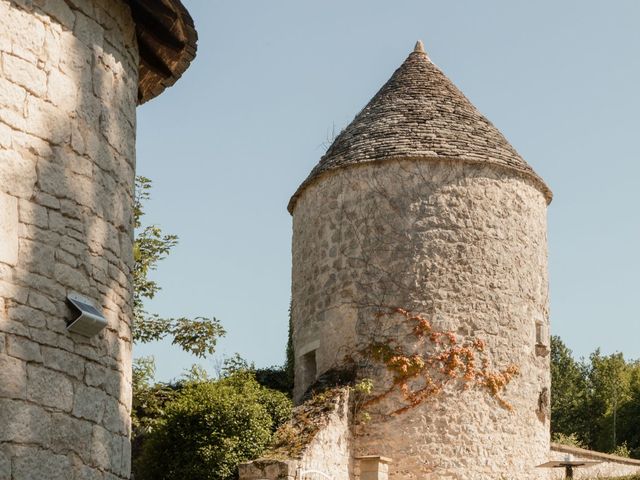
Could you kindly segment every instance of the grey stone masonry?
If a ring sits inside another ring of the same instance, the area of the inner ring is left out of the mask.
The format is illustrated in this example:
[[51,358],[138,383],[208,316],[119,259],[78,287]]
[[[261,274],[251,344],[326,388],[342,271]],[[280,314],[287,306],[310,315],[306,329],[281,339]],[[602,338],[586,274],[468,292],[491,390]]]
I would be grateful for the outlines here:
[[[139,61],[133,18],[125,0],[0,0],[0,479],[126,479],[130,477],[131,325],[132,214],[135,164],[135,135]],[[67,332],[66,326],[72,315],[65,298],[72,291],[93,299],[107,317],[108,325],[97,337],[88,338]]]

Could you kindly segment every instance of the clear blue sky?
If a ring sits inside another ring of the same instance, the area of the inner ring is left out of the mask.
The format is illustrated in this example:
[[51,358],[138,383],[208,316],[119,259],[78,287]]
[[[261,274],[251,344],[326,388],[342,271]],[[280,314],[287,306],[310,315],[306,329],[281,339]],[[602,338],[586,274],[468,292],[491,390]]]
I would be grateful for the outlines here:
[[[194,64],[176,85],[138,111],[138,172],[155,181],[147,219],[180,236],[180,244],[153,277],[164,287],[147,309],[166,316],[215,315],[229,332],[219,345],[218,357],[236,352],[260,366],[283,363],[290,287],[291,219],[285,208],[291,194],[321,157],[328,136],[348,123],[407,56],[417,39],[422,39],[431,58],[509,140],[550,186],[556,195],[549,209],[549,252],[552,332],[561,336],[577,356],[585,356],[599,346],[607,353],[622,351],[628,358],[640,358],[640,153],[640,4],[637,0],[595,1],[415,1],[327,0],[321,2],[185,0],[200,33],[199,50]],[[165,342],[135,347],[135,356],[155,355],[159,380],[173,379],[195,362],[213,371],[216,359],[199,361]]]

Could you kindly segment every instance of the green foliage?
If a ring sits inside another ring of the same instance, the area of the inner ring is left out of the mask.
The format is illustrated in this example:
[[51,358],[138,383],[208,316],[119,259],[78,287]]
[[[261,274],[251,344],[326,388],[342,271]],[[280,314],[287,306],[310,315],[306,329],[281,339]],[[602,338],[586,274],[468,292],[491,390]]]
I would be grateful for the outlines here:
[[640,361],[626,361],[620,352],[604,356],[598,349],[590,356],[588,361],[575,362],[570,351],[559,338],[554,336],[551,341],[551,367],[552,381],[551,404],[551,426],[554,437],[562,435],[566,438],[573,438],[586,448],[640,458],[640,432],[637,427],[640,422]]
[[551,377],[552,381],[551,404],[551,429],[552,435],[562,434],[567,437],[575,437],[578,442],[584,446],[588,445],[589,436],[585,433],[589,427],[590,419],[585,413],[587,394],[587,387],[586,370],[584,365],[574,360],[571,352],[558,336],[551,336]]
[[187,478],[191,480],[224,480],[236,478],[238,463],[258,457],[269,443],[275,430],[291,416],[291,401],[282,393],[260,386],[250,370],[237,370],[218,380],[184,380],[173,392],[173,396],[161,406],[165,411],[145,436],[138,456],[134,458],[133,467],[136,480],[170,480]]
[[293,341],[293,328],[292,311],[293,305],[291,300],[290,302],[288,320],[288,338],[286,348],[286,358],[284,368],[287,378],[287,382],[290,387],[289,389],[291,392],[293,391],[295,368],[295,359]]
[[153,298],[160,289],[159,285],[149,278],[150,273],[156,269],[158,262],[166,257],[178,241],[177,235],[165,235],[157,225],[148,225],[143,228],[144,204],[150,197],[151,181],[147,178],[139,176],[136,180],[136,196],[134,206],[134,223],[137,233],[134,244],[134,258],[135,262],[133,270],[134,302],[133,338],[135,342],[144,343],[163,339],[168,336],[173,338],[172,343],[199,357],[214,353],[217,339],[226,333],[216,318],[197,317],[193,319],[185,318],[162,318],[157,315],[147,313],[144,309],[144,300]]
[[574,433],[567,435],[563,433],[557,432],[552,434],[551,441],[558,444],[576,447],[579,448],[587,448],[587,446],[579,440],[576,434]]
[[611,453],[618,456],[623,457],[629,458],[631,453],[628,447],[626,442],[623,442],[623,443],[617,446],[616,447]]

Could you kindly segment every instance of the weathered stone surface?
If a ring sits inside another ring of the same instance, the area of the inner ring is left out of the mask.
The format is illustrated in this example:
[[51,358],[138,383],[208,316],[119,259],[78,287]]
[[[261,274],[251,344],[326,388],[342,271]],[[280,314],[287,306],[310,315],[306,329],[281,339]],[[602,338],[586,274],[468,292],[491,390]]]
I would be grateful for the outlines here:
[[27,376],[26,363],[19,359],[10,357],[3,353],[0,353],[0,397],[7,398],[26,398],[27,386]]
[[73,404],[73,385],[70,379],[66,376],[58,372],[39,366],[30,364],[27,368],[27,398],[32,401],[42,405],[59,409],[65,411],[71,411]]
[[0,430],[0,442],[5,441],[17,443],[33,443],[45,446],[49,444],[51,428],[51,423],[50,414],[44,409],[40,407],[21,400],[0,399],[0,424],[2,427]]
[[83,379],[85,362],[83,358],[59,348],[44,346],[43,345],[42,350],[44,365],[49,368],[65,373],[80,380]]
[[13,459],[13,480],[40,480],[44,479],[51,480],[68,480],[71,478],[72,466],[68,456],[55,454],[52,451],[29,448]]
[[23,323],[25,326],[40,328],[46,326],[46,319],[47,317],[45,313],[39,310],[23,305],[18,305],[9,309],[9,316],[12,320]]
[[0,451],[0,480],[11,480],[11,461],[10,456],[6,453]]
[[44,229],[48,227],[48,216],[47,209],[36,203],[23,199],[21,199],[19,203],[19,221],[26,224],[33,224]]
[[51,448],[58,453],[67,453],[70,451],[81,457],[84,462],[90,462],[91,458],[91,452],[89,447],[92,440],[93,424],[87,421],[76,419],[64,413],[53,413],[52,418]]
[[[67,479],[128,478],[130,467],[128,439],[131,392],[131,320],[132,214],[135,159],[135,134],[139,63],[135,27],[128,2],[121,0],[0,0],[0,403],[21,398],[27,406],[17,414],[14,403],[0,405],[0,442],[11,434],[10,447],[0,449],[0,478]],[[110,327],[102,334],[90,339],[65,330],[71,314],[65,298],[70,291],[85,294],[104,307]],[[44,412],[55,419],[49,429],[44,419],[40,430],[28,422]],[[86,363],[93,365],[86,376],[89,385],[84,384]],[[98,443],[105,440],[103,452]],[[97,423],[102,430],[92,431]],[[149,95],[148,79],[145,92]]]
[[[19,245],[18,230],[18,202],[16,198],[0,192],[0,262],[12,265],[16,265],[18,258]],[[3,175],[0,172],[0,181]]]
[[11,150],[0,150],[0,190],[12,195],[23,198],[30,198],[33,192],[33,188],[36,182],[36,173],[35,164],[31,158],[19,154]]
[[127,435],[130,430],[130,415],[128,410],[118,401],[112,397],[106,399],[105,406],[104,417],[102,421],[103,426],[113,432],[123,435]]
[[23,110],[27,92],[23,88],[3,78],[0,78],[0,104],[4,108],[10,108],[21,114]]
[[3,71],[7,79],[24,88],[35,96],[44,96],[46,89],[46,73],[31,63],[13,55],[2,53]]
[[111,433],[102,427],[96,425],[93,428],[93,434],[91,448],[92,462],[98,467],[109,470],[115,473],[119,474],[122,468],[122,437]]
[[11,335],[8,337],[7,350],[10,356],[18,358],[27,361],[42,362],[42,356],[39,344],[28,339],[28,338],[20,336]]
[[73,408],[73,414],[74,416],[87,419],[97,423],[101,422],[104,414],[105,408],[106,395],[104,391],[99,389],[78,385],[76,389]]
[[[393,394],[370,410],[371,420],[360,428],[354,439],[355,455],[381,455],[392,458],[391,477],[398,479],[472,478],[499,479],[507,474],[524,479],[538,478],[533,466],[545,462],[548,454],[549,417],[536,415],[540,392],[549,386],[548,359],[535,354],[535,322],[548,322],[546,252],[546,198],[532,179],[489,165],[409,158],[338,169],[306,187],[297,201],[293,215],[293,297],[294,345],[297,352],[313,352],[317,375],[308,377],[302,357],[296,360],[296,399],[321,374],[346,362],[346,355],[379,341],[397,340],[409,353],[415,352],[417,340],[400,320],[376,316],[380,310],[398,307],[427,316],[436,331],[456,332],[461,342],[483,339],[492,368],[501,369],[515,363],[520,371],[502,395],[514,410],[510,411],[483,389],[469,388],[451,382],[443,391],[399,415],[388,415],[404,403]],[[372,378],[378,394],[391,384],[390,374],[383,366],[362,367],[361,376]]]

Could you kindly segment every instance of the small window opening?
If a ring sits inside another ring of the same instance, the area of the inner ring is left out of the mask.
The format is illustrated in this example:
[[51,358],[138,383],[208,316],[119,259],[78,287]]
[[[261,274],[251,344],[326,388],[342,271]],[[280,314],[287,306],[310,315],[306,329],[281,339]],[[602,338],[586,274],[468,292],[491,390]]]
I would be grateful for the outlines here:
[[312,350],[302,356],[303,385],[305,385],[305,389],[312,385],[315,382],[317,373],[316,354],[316,350]]
[[544,323],[540,322],[536,322],[536,343],[535,347],[537,356],[546,356],[549,352],[549,335],[548,326]]
[[548,330],[546,325],[540,322],[536,322],[536,344],[540,346],[548,346]]

